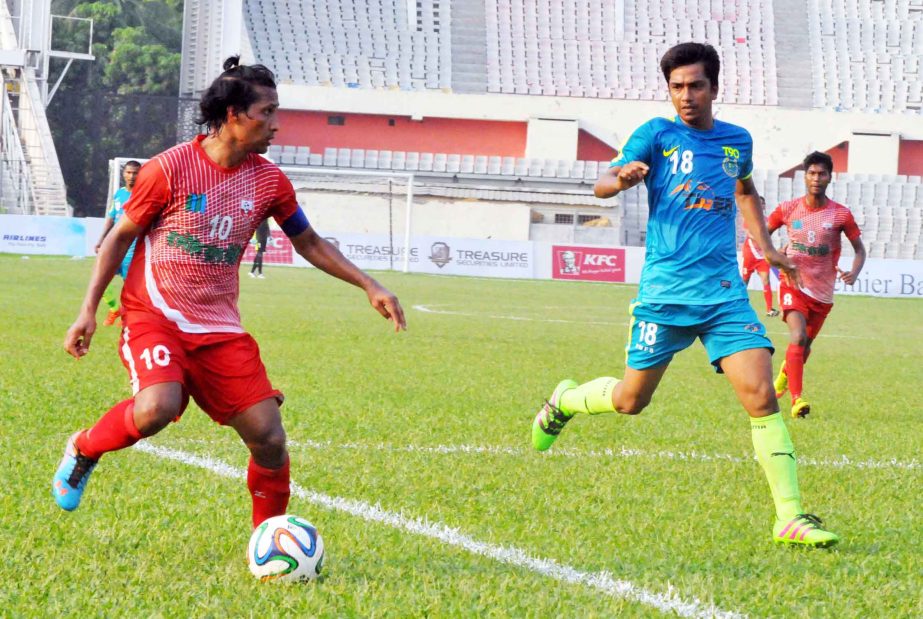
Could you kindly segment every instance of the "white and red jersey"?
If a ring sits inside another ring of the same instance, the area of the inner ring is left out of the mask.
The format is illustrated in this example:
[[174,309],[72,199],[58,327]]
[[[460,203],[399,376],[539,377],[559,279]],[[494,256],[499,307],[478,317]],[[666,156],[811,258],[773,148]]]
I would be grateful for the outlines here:
[[803,196],[794,200],[781,203],[769,216],[768,223],[770,230],[786,225],[789,241],[783,251],[791,258],[800,271],[802,282],[801,292],[823,303],[832,303],[836,278],[836,270],[841,248],[841,232],[851,241],[859,238],[861,233],[850,210],[846,207],[828,198],[825,206],[817,209],[809,208]]
[[748,230],[747,232],[745,242],[748,246],[750,251],[755,258],[761,260],[765,258],[765,257],[759,245],[755,240],[752,235]]
[[130,199],[125,206],[126,217],[146,230],[139,236],[133,261],[121,295],[126,322],[151,316],[164,317],[185,333],[243,333],[237,304],[239,293],[239,265],[248,242],[261,221],[272,215],[285,230],[285,223],[296,216],[305,222],[291,183],[275,164],[252,152],[240,166],[223,169],[208,157],[201,144],[205,136],[198,136],[194,141],[178,145],[158,155],[142,166]]

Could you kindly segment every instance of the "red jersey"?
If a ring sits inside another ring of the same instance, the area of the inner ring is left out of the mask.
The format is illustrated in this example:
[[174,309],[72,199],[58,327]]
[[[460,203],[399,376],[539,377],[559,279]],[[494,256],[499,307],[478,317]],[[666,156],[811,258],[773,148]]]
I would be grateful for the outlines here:
[[761,260],[765,258],[765,257],[761,249],[749,231],[747,231],[745,242],[748,245],[751,252],[754,257]]
[[841,248],[841,231],[851,241],[859,238],[861,233],[849,209],[829,199],[824,207],[817,209],[808,208],[804,197],[782,203],[769,215],[768,222],[770,230],[786,225],[789,241],[783,251],[791,258],[800,271],[802,280],[802,292],[822,303],[832,303],[836,275],[836,270]]
[[142,166],[130,199],[124,207],[126,216],[145,229],[138,238],[133,263],[123,289],[122,298],[126,322],[153,314],[168,319],[185,333],[243,333],[237,304],[239,295],[239,265],[248,242],[262,220],[272,215],[281,226],[295,214],[303,218],[291,183],[275,164],[252,152],[237,168],[222,168],[208,157],[201,145],[204,136],[198,136],[191,142],[178,145],[156,156]]

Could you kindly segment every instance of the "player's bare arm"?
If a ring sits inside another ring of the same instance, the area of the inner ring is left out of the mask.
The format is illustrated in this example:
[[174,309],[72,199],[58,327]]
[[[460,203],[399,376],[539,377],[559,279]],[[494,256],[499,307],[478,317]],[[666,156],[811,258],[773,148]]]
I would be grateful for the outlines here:
[[397,297],[374,279],[357,267],[340,252],[335,246],[318,235],[312,228],[308,227],[305,231],[290,239],[297,252],[310,263],[324,272],[363,289],[366,293],[373,308],[394,324],[395,331],[406,330],[406,322],[403,310]]
[[114,222],[113,218],[107,215],[104,220],[103,228],[99,238],[94,248],[95,253],[98,254],[101,246],[105,238],[110,231],[114,227]]
[[110,233],[105,236],[99,248],[97,259],[79,315],[67,332],[63,346],[67,352],[78,359],[87,354],[96,326],[95,315],[102,295],[114,276],[132,243],[143,230],[127,217],[123,217]]
[[649,171],[649,165],[639,161],[632,161],[622,166],[609,168],[603,171],[594,185],[594,195],[599,198],[609,198],[636,185],[642,181]]
[[800,276],[794,263],[773,246],[765,218],[761,208],[758,193],[751,177],[743,180],[738,180],[735,187],[735,198],[746,227],[763,251],[765,258],[770,264],[779,268],[786,277],[797,285],[801,284]]
[[855,239],[850,239],[853,248],[855,253],[850,271],[846,272],[840,272],[840,279],[847,285],[853,285],[857,279],[863,267],[867,257],[866,250],[860,236]]

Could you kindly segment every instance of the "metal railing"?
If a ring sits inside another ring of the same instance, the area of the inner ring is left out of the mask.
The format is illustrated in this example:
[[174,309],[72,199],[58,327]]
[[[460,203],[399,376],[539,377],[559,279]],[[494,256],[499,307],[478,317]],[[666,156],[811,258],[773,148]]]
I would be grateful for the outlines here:
[[34,210],[34,198],[30,167],[22,147],[10,99],[8,87],[16,83],[6,79],[0,71],[0,134],[0,194],[0,211],[12,214],[31,214]]

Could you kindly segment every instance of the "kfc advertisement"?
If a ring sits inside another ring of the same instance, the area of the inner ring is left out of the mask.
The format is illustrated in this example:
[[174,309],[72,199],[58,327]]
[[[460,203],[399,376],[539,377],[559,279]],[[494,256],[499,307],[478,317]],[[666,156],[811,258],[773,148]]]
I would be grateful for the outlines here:
[[609,282],[625,283],[625,249],[552,245],[552,279]]
[[[274,264],[293,265],[293,247],[283,231],[279,230],[272,230],[263,258],[264,264]],[[257,244],[255,238],[252,238],[247,247],[243,259],[244,263],[252,262],[255,256]]]

